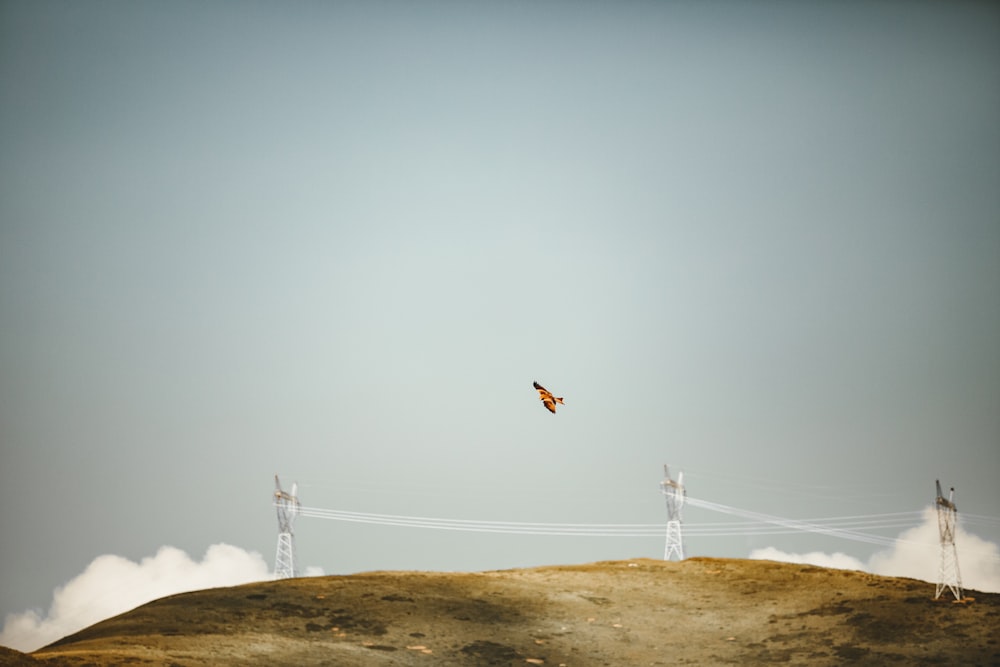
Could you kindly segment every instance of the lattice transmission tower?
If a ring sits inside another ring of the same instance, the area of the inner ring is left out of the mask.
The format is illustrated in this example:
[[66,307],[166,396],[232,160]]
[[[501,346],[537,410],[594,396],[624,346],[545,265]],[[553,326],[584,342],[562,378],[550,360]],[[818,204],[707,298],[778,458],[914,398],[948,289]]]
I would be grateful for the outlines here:
[[278,529],[278,536],[275,563],[275,579],[292,578],[297,576],[294,535],[292,529],[292,525],[299,512],[300,505],[297,495],[297,483],[293,483],[291,493],[284,492],[281,487],[278,475],[275,475],[275,489],[273,501],[277,511]]
[[661,490],[665,497],[668,514],[664,560],[672,560],[675,556],[678,561],[685,559],[681,527],[682,522],[681,511],[686,494],[683,484],[683,472],[680,472],[676,481],[671,479],[668,465],[664,464],[665,479],[660,483]]
[[944,498],[939,479],[936,483],[937,496],[936,505],[940,538],[940,561],[939,572],[934,599],[939,599],[945,589],[951,590],[957,601],[963,601],[963,595],[957,553],[957,548],[954,540],[957,521],[957,508],[954,503],[954,490],[952,486],[948,499]]

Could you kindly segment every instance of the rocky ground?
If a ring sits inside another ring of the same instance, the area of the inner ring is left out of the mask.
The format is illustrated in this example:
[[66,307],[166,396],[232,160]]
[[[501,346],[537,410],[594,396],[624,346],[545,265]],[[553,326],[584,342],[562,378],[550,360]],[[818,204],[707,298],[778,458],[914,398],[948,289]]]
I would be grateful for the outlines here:
[[0,651],[0,665],[334,665],[342,667],[369,665],[430,666],[445,665],[699,665],[746,664],[1000,665],[1000,594],[970,593],[976,600],[963,604],[932,600],[934,584],[848,571],[762,561],[694,558],[681,562],[638,560],[478,573],[383,572],[278,581],[188,593],[161,599],[93,626],[29,655]]

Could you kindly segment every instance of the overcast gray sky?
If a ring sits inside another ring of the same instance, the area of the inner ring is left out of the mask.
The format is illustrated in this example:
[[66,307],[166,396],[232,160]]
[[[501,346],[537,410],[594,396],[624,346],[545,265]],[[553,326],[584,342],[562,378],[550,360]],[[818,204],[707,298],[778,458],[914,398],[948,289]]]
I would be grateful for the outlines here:
[[[667,520],[658,486],[664,462],[684,471],[691,496],[786,517],[807,518],[921,510],[933,500],[935,478],[957,489],[959,511],[996,517],[1000,504],[1000,13],[996,3],[66,2],[3,2],[0,10],[0,614],[48,606],[52,592],[103,553],[139,560],[170,544],[198,558],[219,541],[274,558],[276,523],[270,497],[275,472],[311,506],[364,512],[503,521],[649,523]],[[301,561],[333,573],[375,569],[478,569],[662,555],[663,539],[537,537],[427,531],[301,519],[296,524]],[[872,545],[807,535],[691,539],[689,554],[744,557],[755,548],[838,551],[867,559]],[[538,402],[533,379],[567,400],[553,417]],[[690,522],[733,519],[690,507]],[[976,532],[997,542],[1000,528],[986,524]]]

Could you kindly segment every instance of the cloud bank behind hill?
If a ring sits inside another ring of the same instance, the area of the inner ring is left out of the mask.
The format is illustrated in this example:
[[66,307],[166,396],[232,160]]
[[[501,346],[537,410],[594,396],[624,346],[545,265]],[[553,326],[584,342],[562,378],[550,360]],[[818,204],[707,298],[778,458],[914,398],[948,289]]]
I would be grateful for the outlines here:
[[54,591],[52,604],[45,616],[35,609],[7,615],[0,636],[0,644],[25,652],[35,650],[67,635],[160,597],[194,590],[243,584],[273,578],[267,564],[259,553],[246,551],[238,547],[222,543],[209,546],[201,562],[196,562],[182,550],[169,546],[161,547],[155,555],[136,562],[117,555],[102,555],[93,560],[83,572]]
[[[771,547],[753,550],[748,556],[752,559],[758,559],[807,564],[827,567],[865,571],[881,575],[913,578],[935,583],[939,574],[940,558],[939,531],[935,509],[927,507],[920,524],[901,533],[890,549],[874,553],[867,562],[840,552],[830,553],[818,552],[790,553]],[[970,533],[959,523],[954,534],[963,589],[1000,593],[1000,546]]]

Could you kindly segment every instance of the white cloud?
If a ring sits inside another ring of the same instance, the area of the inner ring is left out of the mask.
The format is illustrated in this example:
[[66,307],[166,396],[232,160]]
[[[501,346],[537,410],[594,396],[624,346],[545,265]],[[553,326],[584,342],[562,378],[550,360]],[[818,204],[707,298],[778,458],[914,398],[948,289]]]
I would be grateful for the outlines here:
[[[875,553],[866,563],[841,553],[828,554],[815,552],[805,554],[787,553],[773,547],[753,550],[749,558],[809,564],[847,569],[856,569],[882,575],[913,578],[935,583],[938,577],[940,562],[939,528],[935,508],[927,507],[920,524],[901,533],[889,549]],[[968,532],[959,524],[954,532],[963,589],[987,592],[1000,592],[1000,546]]]
[[[936,513],[933,508],[926,508],[922,524],[901,533],[891,549],[874,554],[869,561],[869,571],[878,574],[908,577],[933,582],[937,581],[940,564],[940,544]],[[988,592],[1000,592],[1000,547],[966,531],[959,522],[955,532],[955,543],[963,588]]]
[[95,623],[160,597],[193,590],[242,584],[272,578],[268,565],[260,554],[225,544],[216,544],[209,547],[201,562],[196,562],[180,549],[168,546],[161,547],[154,556],[144,558],[138,563],[116,555],[103,555],[93,560],[82,573],[54,591],[53,601],[46,616],[34,610],[8,615],[0,632],[0,644],[24,651],[31,651]]
[[830,568],[857,570],[866,570],[865,563],[851,556],[838,552],[831,554],[816,551],[803,554],[784,552],[772,547],[753,550],[748,557],[752,559],[769,560],[783,562],[807,564]]

